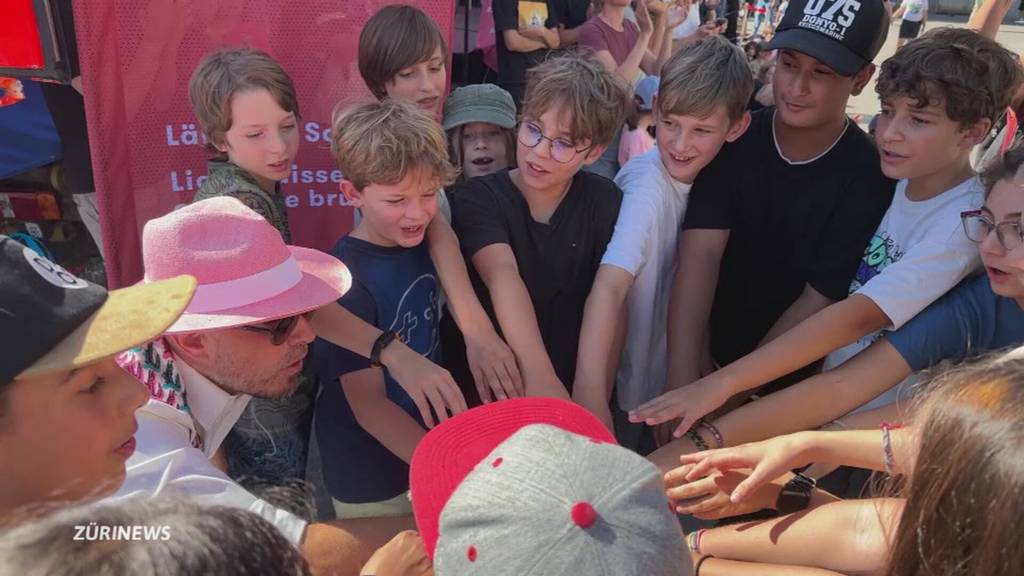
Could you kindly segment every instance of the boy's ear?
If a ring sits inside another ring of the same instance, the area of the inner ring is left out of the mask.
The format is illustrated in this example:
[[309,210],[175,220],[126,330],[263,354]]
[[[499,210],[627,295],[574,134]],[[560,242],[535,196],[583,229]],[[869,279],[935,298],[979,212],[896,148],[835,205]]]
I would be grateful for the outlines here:
[[990,132],[993,124],[992,120],[987,118],[982,118],[962,131],[962,141],[966,148],[973,149],[974,146],[983,142]]
[[726,135],[726,142],[733,142],[745,133],[749,126],[751,121],[751,116],[749,111],[745,111],[739,120],[732,123]]
[[353,207],[362,207],[362,195],[356,188],[352,182],[346,179],[342,179],[339,185],[339,189]]
[[608,144],[605,145],[593,147],[588,151],[585,157],[583,165],[588,166],[592,164],[601,158],[605,151],[608,147]]
[[851,91],[851,95],[856,96],[861,93],[876,71],[876,68],[874,64],[869,63],[868,65],[854,76],[853,87]]

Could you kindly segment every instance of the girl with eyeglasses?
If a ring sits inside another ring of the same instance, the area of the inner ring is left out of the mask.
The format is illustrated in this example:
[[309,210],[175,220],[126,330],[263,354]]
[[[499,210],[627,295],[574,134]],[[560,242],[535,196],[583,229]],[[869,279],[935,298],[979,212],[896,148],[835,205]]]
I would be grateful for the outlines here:
[[[840,366],[748,404],[702,425],[716,431],[716,447],[737,445],[824,426],[833,429],[877,429],[882,422],[901,421],[898,404],[889,404],[873,410],[851,413],[917,372],[946,361],[958,361],[967,357],[1024,343],[1024,191],[1024,146],[1016,146],[981,173],[986,195],[982,208],[962,213],[964,233],[977,244],[986,274],[969,277],[898,330],[891,332]],[[726,485],[714,476],[688,482],[683,480],[683,467],[671,472],[669,496],[680,502],[679,511],[703,518],[719,518],[775,506],[785,480],[762,486],[753,497],[740,504],[730,502]],[[901,396],[914,391],[908,384],[900,387]],[[824,471],[817,467],[815,477]]]

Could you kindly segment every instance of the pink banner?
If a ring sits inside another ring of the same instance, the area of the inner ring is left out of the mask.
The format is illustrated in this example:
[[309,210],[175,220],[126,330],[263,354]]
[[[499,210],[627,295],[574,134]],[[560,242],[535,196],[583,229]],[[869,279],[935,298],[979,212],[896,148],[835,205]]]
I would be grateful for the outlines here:
[[[140,235],[143,223],[191,200],[206,174],[203,140],[188,101],[187,87],[190,74],[204,54],[220,47],[245,45],[263,49],[279,60],[294,80],[300,103],[302,136],[299,154],[282,189],[288,209],[294,243],[326,250],[351,227],[352,215],[337,186],[342,176],[330,154],[330,115],[337,103],[371,97],[357,70],[358,33],[378,7],[395,2],[385,0],[308,0],[301,2],[281,0],[74,0],[75,21],[93,162],[110,288],[134,283],[142,278]],[[454,21],[455,0],[409,1],[427,12],[450,40]]]

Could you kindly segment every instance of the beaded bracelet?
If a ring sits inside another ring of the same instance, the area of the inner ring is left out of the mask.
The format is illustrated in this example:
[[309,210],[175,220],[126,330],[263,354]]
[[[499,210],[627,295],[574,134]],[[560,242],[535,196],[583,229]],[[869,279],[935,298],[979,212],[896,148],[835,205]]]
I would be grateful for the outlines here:
[[706,451],[710,449],[709,445],[707,443],[695,430],[691,429],[686,432],[685,436],[692,441],[697,448],[701,451]]
[[706,532],[707,528],[703,528],[698,530],[687,535],[686,539],[689,549],[694,552],[700,554],[700,542],[704,532]]
[[707,429],[712,436],[716,444],[716,448],[720,449],[724,447],[724,440],[722,435],[718,429],[714,425],[707,421],[702,419],[698,422],[699,427]]
[[890,431],[900,428],[901,426],[884,422],[881,424],[882,436],[883,459],[885,470],[887,474],[892,475],[895,468],[895,457],[892,449]]

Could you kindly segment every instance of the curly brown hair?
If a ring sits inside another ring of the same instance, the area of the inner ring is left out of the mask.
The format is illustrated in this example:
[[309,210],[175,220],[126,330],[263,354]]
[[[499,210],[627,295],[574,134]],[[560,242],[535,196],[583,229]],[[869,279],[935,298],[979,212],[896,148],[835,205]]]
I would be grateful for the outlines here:
[[954,28],[937,28],[912,41],[883,63],[875,88],[880,98],[885,99],[901,95],[914,99],[917,107],[923,108],[935,103],[944,106],[947,116],[958,123],[964,129],[984,119],[994,122],[1000,117],[1024,77],[1017,56],[996,42],[970,30]]

